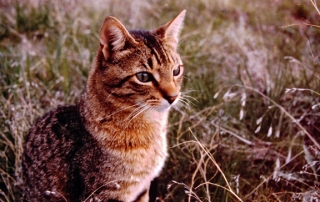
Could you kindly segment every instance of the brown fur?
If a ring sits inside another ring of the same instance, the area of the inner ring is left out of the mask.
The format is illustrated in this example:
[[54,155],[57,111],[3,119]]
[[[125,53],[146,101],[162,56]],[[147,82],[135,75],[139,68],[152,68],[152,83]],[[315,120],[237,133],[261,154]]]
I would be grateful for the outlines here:
[[183,67],[179,56],[176,52],[178,38],[185,12],[184,10],[177,18],[153,31],[127,31],[119,21],[112,17],[106,17],[100,31],[100,46],[94,63],[90,71],[85,92],[79,104],[72,106],[62,106],[40,118],[31,129],[25,141],[22,167],[25,186],[25,201],[149,201],[148,192],[151,181],[158,175],[162,168],[167,155],[166,132],[168,113],[171,105],[176,103],[179,98],[183,72]]

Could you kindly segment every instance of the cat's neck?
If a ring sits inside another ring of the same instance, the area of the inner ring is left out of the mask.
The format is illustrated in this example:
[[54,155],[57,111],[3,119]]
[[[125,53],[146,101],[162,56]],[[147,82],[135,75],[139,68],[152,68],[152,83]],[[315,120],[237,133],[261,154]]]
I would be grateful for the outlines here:
[[136,147],[136,148],[143,147],[148,147],[152,142],[165,139],[167,124],[169,110],[160,111],[152,110],[138,114],[135,110],[134,106],[127,106],[123,103],[116,103],[112,98],[102,101],[96,96],[87,91],[82,97],[80,104],[80,108],[81,114],[84,119],[85,126],[89,133],[92,134],[95,139],[106,147],[111,148],[120,149],[124,147]]

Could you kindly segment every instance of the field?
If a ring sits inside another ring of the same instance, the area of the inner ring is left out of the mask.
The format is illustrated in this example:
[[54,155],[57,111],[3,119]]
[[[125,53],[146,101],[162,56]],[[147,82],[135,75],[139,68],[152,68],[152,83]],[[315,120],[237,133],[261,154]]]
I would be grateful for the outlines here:
[[134,0],[130,1],[104,0],[89,1],[81,0],[59,0],[55,1],[39,0],[0,0],[0,197],[0,201],[17,201],[21,191],[21,170],[20,166],[23,140],[33,122],[46,112],[60,105],[77,103],[83,91],[90,67],[99,45],[98,32],[104,17],[111,15],[116,17],[129,29],[153,29],[167,22],[185,8],[187,13],[179,47],[186,71],[183,87],[184,96],[188,99],[187,103],[176,106],[171,112],[168,139],[170,156],[158,181],[159,201],[298,201],[315,202],[320,200],[320,15],[316,0],[269,0],[263,1],[237,0],[152,0],[146,1]]

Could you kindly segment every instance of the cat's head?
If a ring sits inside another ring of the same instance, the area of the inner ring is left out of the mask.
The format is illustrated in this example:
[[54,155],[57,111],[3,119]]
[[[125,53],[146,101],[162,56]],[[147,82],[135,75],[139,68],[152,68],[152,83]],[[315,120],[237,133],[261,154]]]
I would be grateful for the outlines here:
[[180,56],[177,52],[178,39],[186,11],[182,11],[176,18],[162,26],[154,30],[150,31],[134,30],[129,32],[115,17],[107,17],[104,21],[99,33],[100,49],[95,64],[91,70],[86,91],[93,92],[100,102],[108,101],[110,99],[123,104],[123,106],[129,106],[159,110],[160,111],[168,109],[177,102],[179,98],[184,69]]

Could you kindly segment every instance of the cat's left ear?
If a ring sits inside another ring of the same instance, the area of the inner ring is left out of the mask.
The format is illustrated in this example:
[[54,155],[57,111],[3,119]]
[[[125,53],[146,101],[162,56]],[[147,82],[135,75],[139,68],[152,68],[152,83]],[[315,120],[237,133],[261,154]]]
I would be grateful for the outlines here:
[[166,43],[170,45],[174,48],[176,49],[178,45],[180,32],[183,26],[183,22],[185,17],[186,10],[183,10],[178,16],[169,22],[155,30],[156,35],[160,36],[165,42]]

